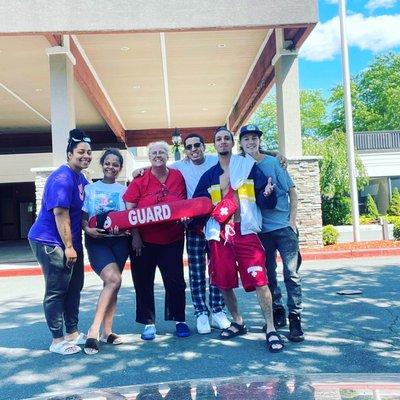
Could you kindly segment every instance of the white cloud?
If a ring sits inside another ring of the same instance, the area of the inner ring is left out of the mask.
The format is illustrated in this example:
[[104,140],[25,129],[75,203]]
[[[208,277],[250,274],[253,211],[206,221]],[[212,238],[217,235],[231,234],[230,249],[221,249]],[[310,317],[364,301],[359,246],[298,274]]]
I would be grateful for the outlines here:
[[[347,33],[348,45],[351,47],[356,47],[362,50],[369,50],[373,52],[387,51],[400,45],[400,15],[386,15],[365,17],[361,14],[347,15]],[[340,53],[341,48],[340,39],[340,31],[339,18],[335,17],[326,22],[318,24],[304,44],[300,52],[301,57],[311,61],[321,61],[330,60]]]
[[368,10],[373,11],[379,8],[386,8],[386,9],[394,7],[397,1],[398,0],[368,0],[367,4],[365,6]]

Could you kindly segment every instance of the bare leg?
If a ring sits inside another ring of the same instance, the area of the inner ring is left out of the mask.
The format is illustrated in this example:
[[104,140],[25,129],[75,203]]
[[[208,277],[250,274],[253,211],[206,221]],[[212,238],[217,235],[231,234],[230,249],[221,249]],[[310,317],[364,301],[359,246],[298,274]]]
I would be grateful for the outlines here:
[[116,299],[121,283],[121,275],[117,265],[114,262],[106,266],[101,272],[100,276],[104,283],[104,286],[100,294],[97,305],[95,316],[92,324],[88,331],[88,338],[97,338],[99,334],[100,326],[103,321],[107,317],[109,325],[107,328],[111,331],[111,326],[112,320],[115,310],[115,305]]
[[[266,330],[267,336],[269,332],[274,332],[276,331],[273,320],[272,297],[271,293],[267,285],[259,287],[256,287],[257,296],[259,304],[261,309],[267,326]],[[276,350],[283,348],[282,344],[272,344],[272,348]],[[279,339],[278,335],[272,335],[269,340]]]

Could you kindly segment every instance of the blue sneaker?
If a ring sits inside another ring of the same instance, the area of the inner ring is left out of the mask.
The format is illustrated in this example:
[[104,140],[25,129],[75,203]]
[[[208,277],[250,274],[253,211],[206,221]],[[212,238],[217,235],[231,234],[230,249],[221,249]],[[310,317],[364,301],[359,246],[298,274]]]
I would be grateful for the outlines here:
[[141,335],[141,339],[144,340],[154,340],[156,336],[156,329],[154,324],[149,324],[151,325],[145,325],[145,327]]
[[190,336],[190,330],[187,324],[183,322],[180,322],[176,324],[176,336],[179,337],[186,337]]

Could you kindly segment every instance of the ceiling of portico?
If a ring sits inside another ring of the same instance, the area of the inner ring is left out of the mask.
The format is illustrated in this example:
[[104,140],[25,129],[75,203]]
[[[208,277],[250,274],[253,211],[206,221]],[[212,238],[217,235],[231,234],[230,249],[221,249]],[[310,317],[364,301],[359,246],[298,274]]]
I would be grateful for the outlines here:
[[[212,126],[224,123],[242,84],[267,34],[267,29],[184,32],[165,33],[165,52],[163,57],[160,33],[104,34],[78,35],[77,39],[106,91],[125,128],[130,130],[156,128],[202,126]],[[22,36],[0,36],[0,131],[5,132],[23,131],[46,132],[50,131],[50,82],[48,57],[45,50],[51,45],[42,35]],[[107,129],[106,124],[79,86],[75,84],[75,104],[77,125],[87,129]]]

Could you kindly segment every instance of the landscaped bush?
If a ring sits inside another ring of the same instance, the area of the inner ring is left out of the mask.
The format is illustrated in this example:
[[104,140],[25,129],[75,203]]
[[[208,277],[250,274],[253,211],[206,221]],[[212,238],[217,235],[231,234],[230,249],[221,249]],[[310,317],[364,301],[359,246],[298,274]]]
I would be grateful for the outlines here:
[[368,194],[366,204],[366,215],[371,218],[375,220],[379,217],[379,214],[377,206],[373,198],[370,194]]
[[371,224],[376,223],[376,219],[371,217],[367,215],[360,215],[359,221],[360,219],[360,224],[364,225],[367,224]]
[[389,224],[394,224],[399,223],[400,225],[400,216],[393,216],[387,215],[383,217],[388,223]]
[[393,228],[393,236],[395,240],[400,240],[400,222],[399,222],[395,223],[395,224]]
[[322,235],[323,243],[326,247],[326,245],[331,245],[337,243],[337,240],[339,236],[339,233],[337,229],[332,225],[328,225],[323,227]]
[[396,216],[400,216],[400,194],[398,188],[395,188],[392,194],[389,205],[387,213],[388,213],[388,215]]
[[322,195],[322,217],[324,225],[346,225],[351,224],[351,201],[349,197],[339,197],[327,198]]

